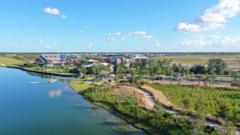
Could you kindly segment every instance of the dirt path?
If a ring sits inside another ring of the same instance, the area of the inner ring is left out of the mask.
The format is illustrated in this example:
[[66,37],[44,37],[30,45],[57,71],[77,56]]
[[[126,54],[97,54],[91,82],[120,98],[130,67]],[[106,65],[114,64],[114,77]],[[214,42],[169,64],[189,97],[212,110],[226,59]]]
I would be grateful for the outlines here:
[[155,102],[152,96],[148,93],[142,90],[135,87],[129,86],[121,86],[121,87],[116,89],[115,91],[115,95],[116,93],[117,95],[126,97],[130,95],[132,95],[135,99],[139,105],[140,106],[141,106],[147,109],[153,109],[155,105]]
[[141,88],[146,91],[153,95],[153,96],[155,99],[157,101],[163,104],[168,107],[173,107],[174,106],[173,103],[170,102],[172,101],[168,100],[168,99],[162,92],[151,87],[144,85],[146,86],[142,86]]

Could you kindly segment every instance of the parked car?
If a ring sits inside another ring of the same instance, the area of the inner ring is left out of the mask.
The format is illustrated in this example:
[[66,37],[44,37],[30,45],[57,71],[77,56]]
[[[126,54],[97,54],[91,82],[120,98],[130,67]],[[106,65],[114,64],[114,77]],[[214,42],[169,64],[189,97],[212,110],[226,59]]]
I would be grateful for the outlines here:
[[240,82],[235,82],[230,84],[232,85],[230,86],[236,87],[240,87]]

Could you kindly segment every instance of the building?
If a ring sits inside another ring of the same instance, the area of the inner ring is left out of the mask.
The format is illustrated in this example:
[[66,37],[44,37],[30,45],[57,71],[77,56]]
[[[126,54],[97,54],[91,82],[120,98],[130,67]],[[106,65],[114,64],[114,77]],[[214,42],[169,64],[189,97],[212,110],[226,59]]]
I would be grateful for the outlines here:
[[79,55],[75,54],[71,54],[70,56],[69,54],[69,57],[71,61],[71,63],[75,63],[79,61],[81,58]]
[[148,59],[149,58],[145,55],[143,54],[137,54],[135,57],[134,56],[132,61],[136,63],[145,64],[147,63]]
[[42,54],[38,56],[35,61],[37,63],[35,64],[41,65],[45,65],[50,67],[57,66],[63,66],[67,64],[70,64],[71,62],[71,61],[68,55],[64,54]]
[[129,66],[131,62],[131,60],[125,56],[123,55],[109,55],[107,59],[107,61],[108,63],[116,66],[116,65],[123,64],[127,66]]
[[98,60],[88,59],[90,60],[86,61],[86,63],[82,65],[82,66],[86,68],[91,67],[97,64],[99,64],[99,61]]

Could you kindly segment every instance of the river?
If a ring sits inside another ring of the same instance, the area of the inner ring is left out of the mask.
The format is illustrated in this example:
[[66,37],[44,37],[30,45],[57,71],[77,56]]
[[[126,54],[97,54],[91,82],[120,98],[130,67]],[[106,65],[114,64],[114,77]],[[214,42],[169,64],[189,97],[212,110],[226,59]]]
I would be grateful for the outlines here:
[[144,135],[144,132],[133,127],[117,117],[116,117],[107,111],[98,107],[94,107],[90,102],[86,100],[80,95],[74,92],[67,84],[67,80],[63,79],[51,84],[50,83],[38,84],[30,84],[30,82],[48,82],[51,76],[39,76],[18,70],[14,69],[2,68],[0,66],[0,82],[1,86],[0,91],[0,135],[126,135]]

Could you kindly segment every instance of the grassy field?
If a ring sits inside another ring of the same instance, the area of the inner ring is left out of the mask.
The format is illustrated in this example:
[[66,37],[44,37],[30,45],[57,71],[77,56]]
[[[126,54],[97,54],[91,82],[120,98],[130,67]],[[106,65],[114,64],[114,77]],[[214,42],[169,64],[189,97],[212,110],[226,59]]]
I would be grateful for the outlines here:
[[22,62],[21,60],[10,57],[8,57],[0,56],[0,64],[8,65],[9,66],[13,66],[23,64],[23,60]]
[[154,57],[157,59],[163,59],[172,60],[172,63],[181,63],[185,65],[200,64],[205,64],[207,63],[209,59],[216,58],[220,58],[224,60],[229,66],[230,70],[231,68],[236,69],[240,69],[240,55],[181,55],[177,56],[166,56]]
[[160,84],[148,84],[155,88],[161,90],[168,98],[172,103],[179,107],[184,108],[185,108],[192,111],[196,109],[196,106],[201,105],[202,105],[202,112],[206,114],[212,114],[216,116],[224,117],[234,122],[235,123],[240,123],[240,90],[235,90],[220,88],[195,87],[193,86],[184,86]]
[[90,84],[86,83],[82,82],[84,81],[78,80],[71,80],[69,83],[70,87],[74,89],[76,92],[80,93],[84,92],[84,91],[89,89],[91,87]]

